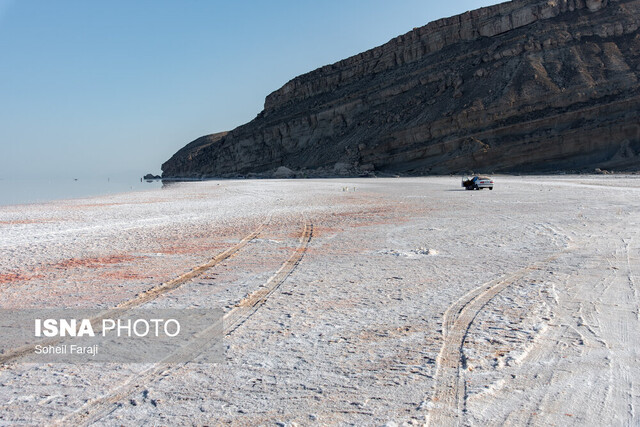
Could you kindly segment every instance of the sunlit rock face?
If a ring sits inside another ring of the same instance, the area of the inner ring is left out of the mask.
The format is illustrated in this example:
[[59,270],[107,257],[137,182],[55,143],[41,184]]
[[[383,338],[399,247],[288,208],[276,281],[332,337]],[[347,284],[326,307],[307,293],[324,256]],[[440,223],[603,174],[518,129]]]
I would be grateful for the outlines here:
[[246,175],[252,173],[272,174],[282,165],[297,174],[340,169],[340,175],[385,172],[413,174],[445,174],[471,170],[491,172],[533,172],[538,171],[612,169],[621,170],[640,169],[640,33],[640,0],[556,0],[534,1],[516,0],[432,22],[368,51],[294,78],[266,98],[264,110],[252,121],[227,133],[203,137],[186,146],[163,165],[164,176],[200,177]]

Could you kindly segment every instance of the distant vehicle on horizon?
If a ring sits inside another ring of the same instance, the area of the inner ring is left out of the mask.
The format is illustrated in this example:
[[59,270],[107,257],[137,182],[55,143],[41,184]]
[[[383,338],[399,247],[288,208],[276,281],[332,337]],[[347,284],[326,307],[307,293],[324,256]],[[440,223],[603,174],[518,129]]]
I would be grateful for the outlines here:
[[481,176],[475,176],[471,178],[467,177],[462,179],[462,186],[467,190],[480,190],[486,188],[493,191],[494,182],[492,178]]

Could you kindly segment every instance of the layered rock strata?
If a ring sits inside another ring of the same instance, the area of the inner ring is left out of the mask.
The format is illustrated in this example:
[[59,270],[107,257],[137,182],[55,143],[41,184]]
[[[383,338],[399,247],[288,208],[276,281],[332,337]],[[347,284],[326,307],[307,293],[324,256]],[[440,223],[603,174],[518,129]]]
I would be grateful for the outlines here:
[[283,166],[302,176],[316,172],[343,175],[383,172],[414,174],[446,174],[472,170],[490,172],[538,172],[562,170],[640,169],[640,0],[558,0],[532,1],[516,0],[436,21],[400,36],[379,47],[295,78],[266,98],[264,109],[254,120],[227,133],[202,137],[186,146],[162,166],[164,177],[230,176],[271,173]]

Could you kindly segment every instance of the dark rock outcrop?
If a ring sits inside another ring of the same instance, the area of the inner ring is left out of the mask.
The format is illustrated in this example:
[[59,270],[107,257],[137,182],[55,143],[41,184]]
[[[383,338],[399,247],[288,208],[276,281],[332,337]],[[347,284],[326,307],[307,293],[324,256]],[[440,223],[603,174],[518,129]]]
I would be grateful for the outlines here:
[[266,98],[264,110],[254,120],[227,133],[202,137],[183,148],[162,166],[164,177],[236,176],[251,173],[271,174],[282,165],[297,173],[317,171],[353,175],[377,171],[412,174],[451,173],[469,170],[493,172],[537,172],[559,170],[639,170],[640,162],[640,0],[517,0],[436,21],[400,36],[379,47],[297,77]]

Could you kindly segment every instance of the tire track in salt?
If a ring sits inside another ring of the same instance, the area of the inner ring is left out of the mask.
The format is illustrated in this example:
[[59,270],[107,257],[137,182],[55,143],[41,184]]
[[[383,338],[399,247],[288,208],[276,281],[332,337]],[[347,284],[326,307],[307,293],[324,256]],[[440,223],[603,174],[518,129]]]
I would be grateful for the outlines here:
[[[258,237],[264,228],[271,221],[271,213],[264,222],[259,225],[256,229],[241,239],[238,243],[215,256],[209,261],[196,267],[185,273],[177,277],[145,291],[126,301],[122,302],[115,307],[104,312],[91,319],[92,326],[99,328],[102,320],[106,318],[117,317],[130,310],[152,301],[167,293],[176,289],[195,278],[200,276],[215,266],[228,259],[237,253],[251,241]],[[8,363],[13,362],[28,354],[33,352],[33,345],[28,345],[8,351],[0,356],[0,369],[6,369]],[[52,345],[61,341],[61,339],[42,340],[41,345]]]
[[[617,348],[629,347],[633,341],[629,331],[638,329],[625,323],[620,316],[626,303],[629,324],[637,320],[637,310],[638,306],[629,258],[630,240],[624,239],[604,245],[601,237],[597,240],[606,251],[598,257],[606,260],[609,268],[591,266],[589,270],[578,270],[576,274],[586,275],[593,284],[590,289],[579,285],[586,280],[575,277],[566,284],[566,300],[555,309],[557,320],[538,341],[534,349],[526,358],[527,374],[524,378],[535,378],[535,384],[527,383],[520,385],[521,390],[528,386],[531,390],[518,411],[513,411],[502,421],[503,425],[522,425],[559,423],[554,414],[570,413],[577,423],[590,423],[594,425],[606,425],[618,422],[633,425],[637,420],[634,404],[635,385],[629,373],[629,366],[619,359]],[[560,375],[568,370],[561,363],[567,363],[567,348],[572,347],[580,353],[572,357],[590,359],[589,353],[607,352],[600,370],[587,369],[570,383]],[[599,383],[599,378],[604,379],[602,388],[591,386]],[[585,247],[589,244],[587,239],[576,246]],[[578,345],[570,343],[579,337]],[[621,418],[626,410],[627,420]]]
[[195,359],[206,350],[208,339],[220,339],[220,330],[226,336],[231,334],[258,310],[267,300],[286,280],[292,273],[303,259],[313,235],[313,224],[303,215],[303,227],[296,250],[264,285],[242,300],[218,322],[197,334],[199,338],[177,352],[169,356],[162,362],[155,364],[147,370],[129,379],[106,395],[87,402],[84,406],[60,419],[53,421],[51,425],[89,425],[101,419],[122,406],[119,402],[138,391],[142,392],[146,385],[161,376],[165,377],[173,374]]
[[261,306],[265,303],[269,296],[281,286],[291,274],[302,260],[313,235],[313,224],[308,221],[305,216],[303,230],[299,239],[299,244],[295,251],[272,277],[263,285],[258,289],[238,303],[233,309],[224,316],[225,328],[225,335],[229,335],[233,332],[241,325]]
[[466,395],[464,379],[461,371],[463,367],[462,353],[463,345],[469,329],[473,321],[483,308],[499,293],[517,280],[531,272],[556,259],[567,250],[563,250],[540,261],[517,271],[505,277],[488,282],[474,289],[462,297],[447,309],[444,314],[443,327],[444,342],[439,353],[436,363],[435,389],[431,398],[432,406],[428,416],[427,424],[437,426],[444,425],[453,426],[462,424]]

